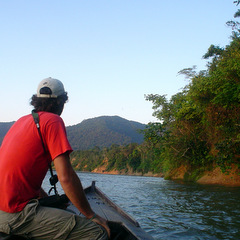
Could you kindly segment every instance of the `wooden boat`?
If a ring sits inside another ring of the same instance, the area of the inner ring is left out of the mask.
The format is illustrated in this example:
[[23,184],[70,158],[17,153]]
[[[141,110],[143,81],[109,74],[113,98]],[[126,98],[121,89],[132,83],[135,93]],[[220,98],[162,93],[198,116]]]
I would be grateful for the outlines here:
[[[114,203],[99,189],[95,186],[95,182],[93,181],[91,186],[84,189],[87,198],[94,212],[95,212],[103,218],[107,219],[111,232],[111,240],[153,240],[153,238],[140,227],[139,223],[128,214],[122,210],[119,206]],[[17,240],[24,239],[16,236],[9,236],[4,234],[0,235],[0,240],[14,240],[19,239]],[[81,214],[78,210],[71,202],[67,209],[67,210],[75,213],[81,216]]]
[[95,186],[95,182],[93,181],[91,186],[84,190],[88,200],[94,212],[95,212],[102,217],[108,220],[108,223],[111,230],[111,239],[114,240],[153,240],[153,238],[148,234],[140,227],[139,223],[128,214],[122,210],[119,206],[114,203],[99,189]]

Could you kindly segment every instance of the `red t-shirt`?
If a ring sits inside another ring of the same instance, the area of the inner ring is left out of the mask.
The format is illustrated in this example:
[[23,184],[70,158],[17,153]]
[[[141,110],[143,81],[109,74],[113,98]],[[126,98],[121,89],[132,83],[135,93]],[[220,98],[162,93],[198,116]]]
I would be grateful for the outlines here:
[[39,112],[40,128],[43,138],[45,146],[48,152],[49,153],[45,154],[39,134],[35,123],[31,114],[20,118],[11,128],[6,135],[0,148],[0,191],[1,195],[0,200],[0,210],[12,213],[21,211],[23,209],[30,199],[37,198],[44,178],[48,169],[49,163],[58,156],[66,152],[70,153],[72,149],[67,139],[65,126],[62,120],[58,115],[46,112]]

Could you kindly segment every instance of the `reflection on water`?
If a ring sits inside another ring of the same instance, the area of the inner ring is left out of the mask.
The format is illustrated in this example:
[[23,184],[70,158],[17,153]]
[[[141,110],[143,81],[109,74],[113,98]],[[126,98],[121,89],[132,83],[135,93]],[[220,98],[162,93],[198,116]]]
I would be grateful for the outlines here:
[[[168,181],[161,178],[129,176],[108,175],[78,172],[78,174],[82,182],[84,187],[89,186],[94,179],[98,187],[116,203],[136,219],[144,229],[152,235],[155,239],[178,239],[182,240],[195,239],[240,239],[240,188],[236,188],[216,186],[206,186],[195,184],[183,184],[179,182]],[[49,190],[48,179],[44,180],[44,189]],[[58,185],[59,193],[61,187]]]

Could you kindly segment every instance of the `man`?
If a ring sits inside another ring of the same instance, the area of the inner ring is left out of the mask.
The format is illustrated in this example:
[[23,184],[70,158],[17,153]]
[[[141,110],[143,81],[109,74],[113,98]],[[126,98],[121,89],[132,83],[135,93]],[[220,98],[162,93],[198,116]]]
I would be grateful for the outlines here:
[[[65,126],[60,116],[68,97],[63,85],[58,79],[48,78],[41,81],[37,90],[37,94],[32,96],[31,103],[38,114],[42,141],[37,127],[31,114],[24,116],[17,121],[13,125],[6,135],[0,148],[0,232],[22,236],[34,239],[92,239],[107,239],[107,232],[109,235],[109,229],[106,220],[95,214],[91,208],[86,198],[80,181],[70,163],[69,154],[73,151],[67,139]],[[86,218],[81,217],[60,209],[46,207],[40,206],[37,198],[47,195],[41,188],[42,182],[47,172],[49,164],[53,161],[59,180],[64,191],[70,200]]]

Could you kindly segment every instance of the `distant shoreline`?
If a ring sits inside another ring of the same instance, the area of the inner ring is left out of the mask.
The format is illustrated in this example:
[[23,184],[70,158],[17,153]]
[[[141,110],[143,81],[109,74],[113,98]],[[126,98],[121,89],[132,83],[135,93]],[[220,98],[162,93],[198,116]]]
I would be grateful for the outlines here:
[[[180,180],[184,182],[194,182],[199,184],[208,185],[218,185],[232,187],[240,187],[240,171],[236,165],[232,165],[232,166],[231,170],[225,173],[223,173],[219,167],[214,168],[212,171],[206,171],[195,181],[190,180],[186,179],[186,175],[190,175],[192,174],[188,171],[187,171],[186,167],[182,166],[165,175],[162,173],[154,173],[150,172],[143,174],[139,172],[134,172],[130,171],[126,172],[126,170],[119,171],[117,170],[107,171],[103,168],[97,168],[90,172],[91,173],[105,174],[114,175],[138,176],[151,177],[159,177],[164,178],[168,180]],[[82,171],[80,172],[84,172],[86,171]]]
[[[231,164],[231,169],[223,173],[220,167],[214,167],[213,170],[203,172],[200,176],[196,177],[196,180],[192,182],[194,182],[205,185],[218,185],[232,187],[240,187],[240,170],[237,165]],[[187,182],[190,177],[191,180],[191,175],[195,174],[194,173],[188,170],[185,166],[181,166],[168,174],[167,179],[176,180],[182,180]]]

